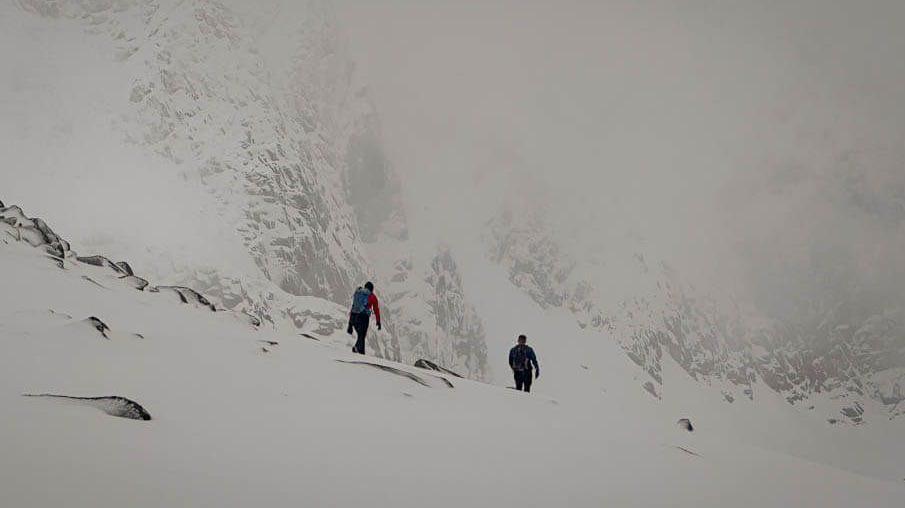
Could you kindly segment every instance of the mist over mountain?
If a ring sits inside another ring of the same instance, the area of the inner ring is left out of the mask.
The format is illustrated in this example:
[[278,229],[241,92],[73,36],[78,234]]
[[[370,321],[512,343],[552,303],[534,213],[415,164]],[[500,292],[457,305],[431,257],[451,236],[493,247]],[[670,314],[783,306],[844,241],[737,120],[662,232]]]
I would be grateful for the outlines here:
[[[408,233],[398,178],[382,147],[380,120],[365,87],[358,82],[328,2],[269,2],[250,10],[245,3],[140,1],[103,3],[24,2],[8,7],[4,20],[24,26],[7,29],[6,38],[25,37],[52,57],[35,61],[7,46],[14,78],[7,88],[11,109],[7,150],[14,165],[28,164],[32,169],[4,187],[13,199],[45,189],[34,201],[46,214],[61,216],[102,203],[121,212],[70,225],[78,245],[112,252],[144,267],[161,280],[200,288],[222,306],[252,313],[274,328],[304,331],[316,321],[295,301],[300,297],[319,297],[345,305],[354,288],[369,279],[389,285],[392,272],[374,273],[382,252],[399,250],[380,245],[406,241]],[[454,331],[446,323],[466,318],[467,301],[457,306],[431,306],[399,329],[411,334],[401,342],[409,345],[415,335],[454,333],[457,341],[472,341],[474,353],[446,354],[447,363],[479,378],[487,376],[479,323]],[[390,319],[386,332],[371,334],[375,353],[397,361],[417,353],[401,348],[395,320]],[[41,137],[25,127],[33,124],[61,143],[39,148]],[[45,77],[69,66],[80,66],[61,81]],[[428,256],[406,267],[419,272],[436,261]],[[338,309],[333,322],[346,319]]]
[[[905,192],[903,90],[905,68],[895,54],[905,48],[905,40],[890,21],[905,14],[898,2],[878,1],[863,7],[844,2],[803,1],[752,5],[701,1],[638,3],[617,1],[567,4],[515,3],[374,7],[355,1],[339,3],[374,91],[387,111],[388,146],[396,153],[425,229],[453,238],[452,245],[468,245],[480,234],[489,244],[487,252],[509,270],[511,279],[542,305],[575,309],[582,323],[606,323],[601,340],[616,338],[648,369],[657,385],[659,357],[670,354],[691,371],[732,379],[742,396],[758,378],[796,402],[813,393],[833,392],[840,402],[826,417],[835,420],[851,398],[879,400],[895,415],[901,400],[903,333],[902,197]],[[639,330],[616,332],[611,322],[637,304],[631,315]],[[431,193],[434,184],[454,190],[448,198]],[[758,347],[785,352],[760,356]],[[463,195],[471,196],[467,209],[459,206]],[[629,338],[653,332],[655,338]]]
[[[141,431],[76,413],[59,412],[60,421],[94,437],[115,436],[99,448],[150,473],[147,485],[180,485],[211,472],[202,484],[235,499],[191,493],[185,499],[230,505],[259,491],[279,505],[298,501],[302,486],[321,504],[365,504],[375,492],[400,505],[508,505],[516,482],[537,484],[546,506],[576,494],[576,504],[719,506],[760,506],[760,493],[785,506],[805,491],[826,506],[899,506],[905,390],[905,75],[902,3],[805,0],[759,3],[710,1],[427,2],[343,0],[17,0],[0,5],[0,266],[4,279],[0,337],[6,353],[0,402],[13,416],[0,441],[16,460],[0,466],[25,501],[45,468],[65,473],[70,447],[52,424],[60,407],[146,422],[157,452],[122,445],[123,435],[143,444]],[[350,299],[367,280],[375,284],[383,322],[369,330],[364,357],[351,353]],[[80,452],[78,478],[97,489],[116,484],[104,499],[127,499],[134,478],[115,460],[91,476],[93,454]],[[532,394],[515,393],[508,354],[519,334],[526,334],[540,361]],[[668,488],[632,483],[654,465]],[[362,483],[353,488],[336,480],[336,471],[351,464]],[[55,483],[40,500],[60,502],[65,490]],[[535,463],[534,442],[553,461]],[[600,471],[608,472],[605,494],[596,487]],[[33,451],[44,441],[55,446],[46,455]],[[203,435],[196,455],[187,436]],[[453,477],[462,487],[441,498]],[[271,484],[257,476],[276,468]],[[158,499],[143,491],[142,505]]]

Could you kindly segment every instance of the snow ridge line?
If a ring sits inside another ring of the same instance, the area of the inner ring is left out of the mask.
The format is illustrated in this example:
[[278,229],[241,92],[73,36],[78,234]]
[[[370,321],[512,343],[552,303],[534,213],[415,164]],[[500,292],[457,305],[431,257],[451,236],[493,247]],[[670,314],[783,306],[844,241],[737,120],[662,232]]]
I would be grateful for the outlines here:
[[[194,289],[181,286],[151,286],[146,279],[134,275],[131,265],[125,261],[114,262],[102,255],[80,256],[72,250],[70,244],[51,229],[42,219],[27,216],[19,206],[4,206],[0,200],[0,232],[4,232],[14,240],[27,243],[35,248],[42,248],[60,269],[65,269],[65,261],[76,262],[107,269],[112,275],[130,285],[136,290],[156,293],[165,292],[174,292],[182,303],[209,309],[214,312],[219,310],[209,299]],[[241,316],[254,327],[260,326],[261,322],[257,317],[244,313]],[[87,276],[82,277],[88,281],[106,289],[103,285]]]

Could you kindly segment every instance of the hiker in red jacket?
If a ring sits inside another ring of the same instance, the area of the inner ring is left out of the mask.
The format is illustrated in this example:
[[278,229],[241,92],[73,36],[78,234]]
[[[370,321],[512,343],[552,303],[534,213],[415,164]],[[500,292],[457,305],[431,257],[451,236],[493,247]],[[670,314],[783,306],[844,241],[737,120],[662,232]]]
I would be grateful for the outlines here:
[[365,340],[369,326],[371,311],[375,314],[378,331],[382,329],[380,312],[378,299],[374,293],[374,287],[373,283],[369,281],[362,287],[357,288],[354,294],[351,308],[347,333],[351,335],[354,330],[357,334],[357,340],[352,352],[361,354],[365,354]]

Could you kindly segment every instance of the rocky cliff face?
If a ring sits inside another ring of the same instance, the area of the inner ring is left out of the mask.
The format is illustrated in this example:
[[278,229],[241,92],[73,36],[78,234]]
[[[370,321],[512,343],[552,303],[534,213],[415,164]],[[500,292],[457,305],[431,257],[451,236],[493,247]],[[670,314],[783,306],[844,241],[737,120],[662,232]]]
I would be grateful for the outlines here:
[[393,310],[392,318],[386,321],[388,331],[399,339],[397,360],[410,364],[420,359],[433,359],[441,366],[473,379],[485,380],[490,378],[484,328],[481,320],[468,300],[459,270],[452,252],[447,246],[440,246],[429,256],[423,259],[413,255],[405,242],[382,242],[371,246],[375,249],[381,249],[385,252],[381,257],[386,264],[379,272],[393,274],[378,290],[387,306]]
[[[401,184],[383,150],[379,116],[355,73],[330,6],[324,2],[261,1],[252,8],[242,2],[197,0],[140,0],[78,1],[22,0],[16,3],[21,13],[76,25],[106,44],[119,73],[128,77],[130,88],[109,90],[121,97],[122,109],[110,119],[114,130],[122,135],[110,143],[129,143],[163,160],[161,171],[171,171],[204,190],[198,205],[212,227],[222,231],[223,249],[245,253],[249,266],[232,266],[223,262],[182,262],[177,253],[151,253],[143,261],[159,278],[198,288],[222,306],[247,311],[269,326],[313,332],[329,323],[343,329],[346,302],[355,287],[371,277],[382,290],[384,276],[372,267],[385,261],[367,253],[371,242],[404,242],[408,237],[401,199]],[[392,359],[424,357],[479,377],[484,369],[475,355],[483,343],[480,325],[464,304],[436,303],[444,307],[416,323],[401,317],[411,312],[397,305],[420,303],[387,301],[387,330],[368,339],[371,352]],[[437,303],[448,297],[422,292],[426,277],[419,269],[415,279],[419,293]],[[338,303],[335,307],[312,306],[306,299],[315,297]],[[429,351],[417,345],[431,340],[439,346]],[[459,345],[467,336],[476,350]],[[396,283],[394,293],[409,291]]]
[[[599,331],[600,335],[618,342],[629,358],[650,374],[650,380],[642,384],[654,397],[662,397],[664,360],[669,357],[695,380],[720,387],[727,403],[742,397],[754,399],[759,390],[770,389],[784,396],[789,403],[821,413],[831,423],[845,422],[860,423],[870,416],[891,418],[902,414],[905,386],[905,320],[901,311],[864,303],[856,294],[849,299],[813,303],[814,312],[799,314],[796,320],[775,320],[736,305],[720,305],[682,281],[680,275],[663,262],[654,262],[640,251],[611,254],[603,264],[581,263],[564,253],[553,231],[537,213],[506,211],[489,223],[485,238],[490,258],[508,270],[510,280],[543,307],[567,308],[581,327]],[[625,291],[606,284],[607,279],[629,279],[633,284]]]

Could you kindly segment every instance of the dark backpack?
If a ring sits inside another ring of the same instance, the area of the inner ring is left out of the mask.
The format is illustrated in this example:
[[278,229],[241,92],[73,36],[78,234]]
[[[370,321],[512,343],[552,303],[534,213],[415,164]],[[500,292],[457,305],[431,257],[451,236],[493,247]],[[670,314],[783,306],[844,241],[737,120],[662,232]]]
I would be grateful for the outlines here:
[[368,301],[371,294],[367,289],[360,287],[356,289],[353,297],[351,309],[351,313],[356,314],[370,314],[370,310],[368,308]]
[[530,361],[528,355],[528,346],[523,346],[519,345],[513,348],[511,364],[512,369],[516,371],[522,371],[531,370]]

